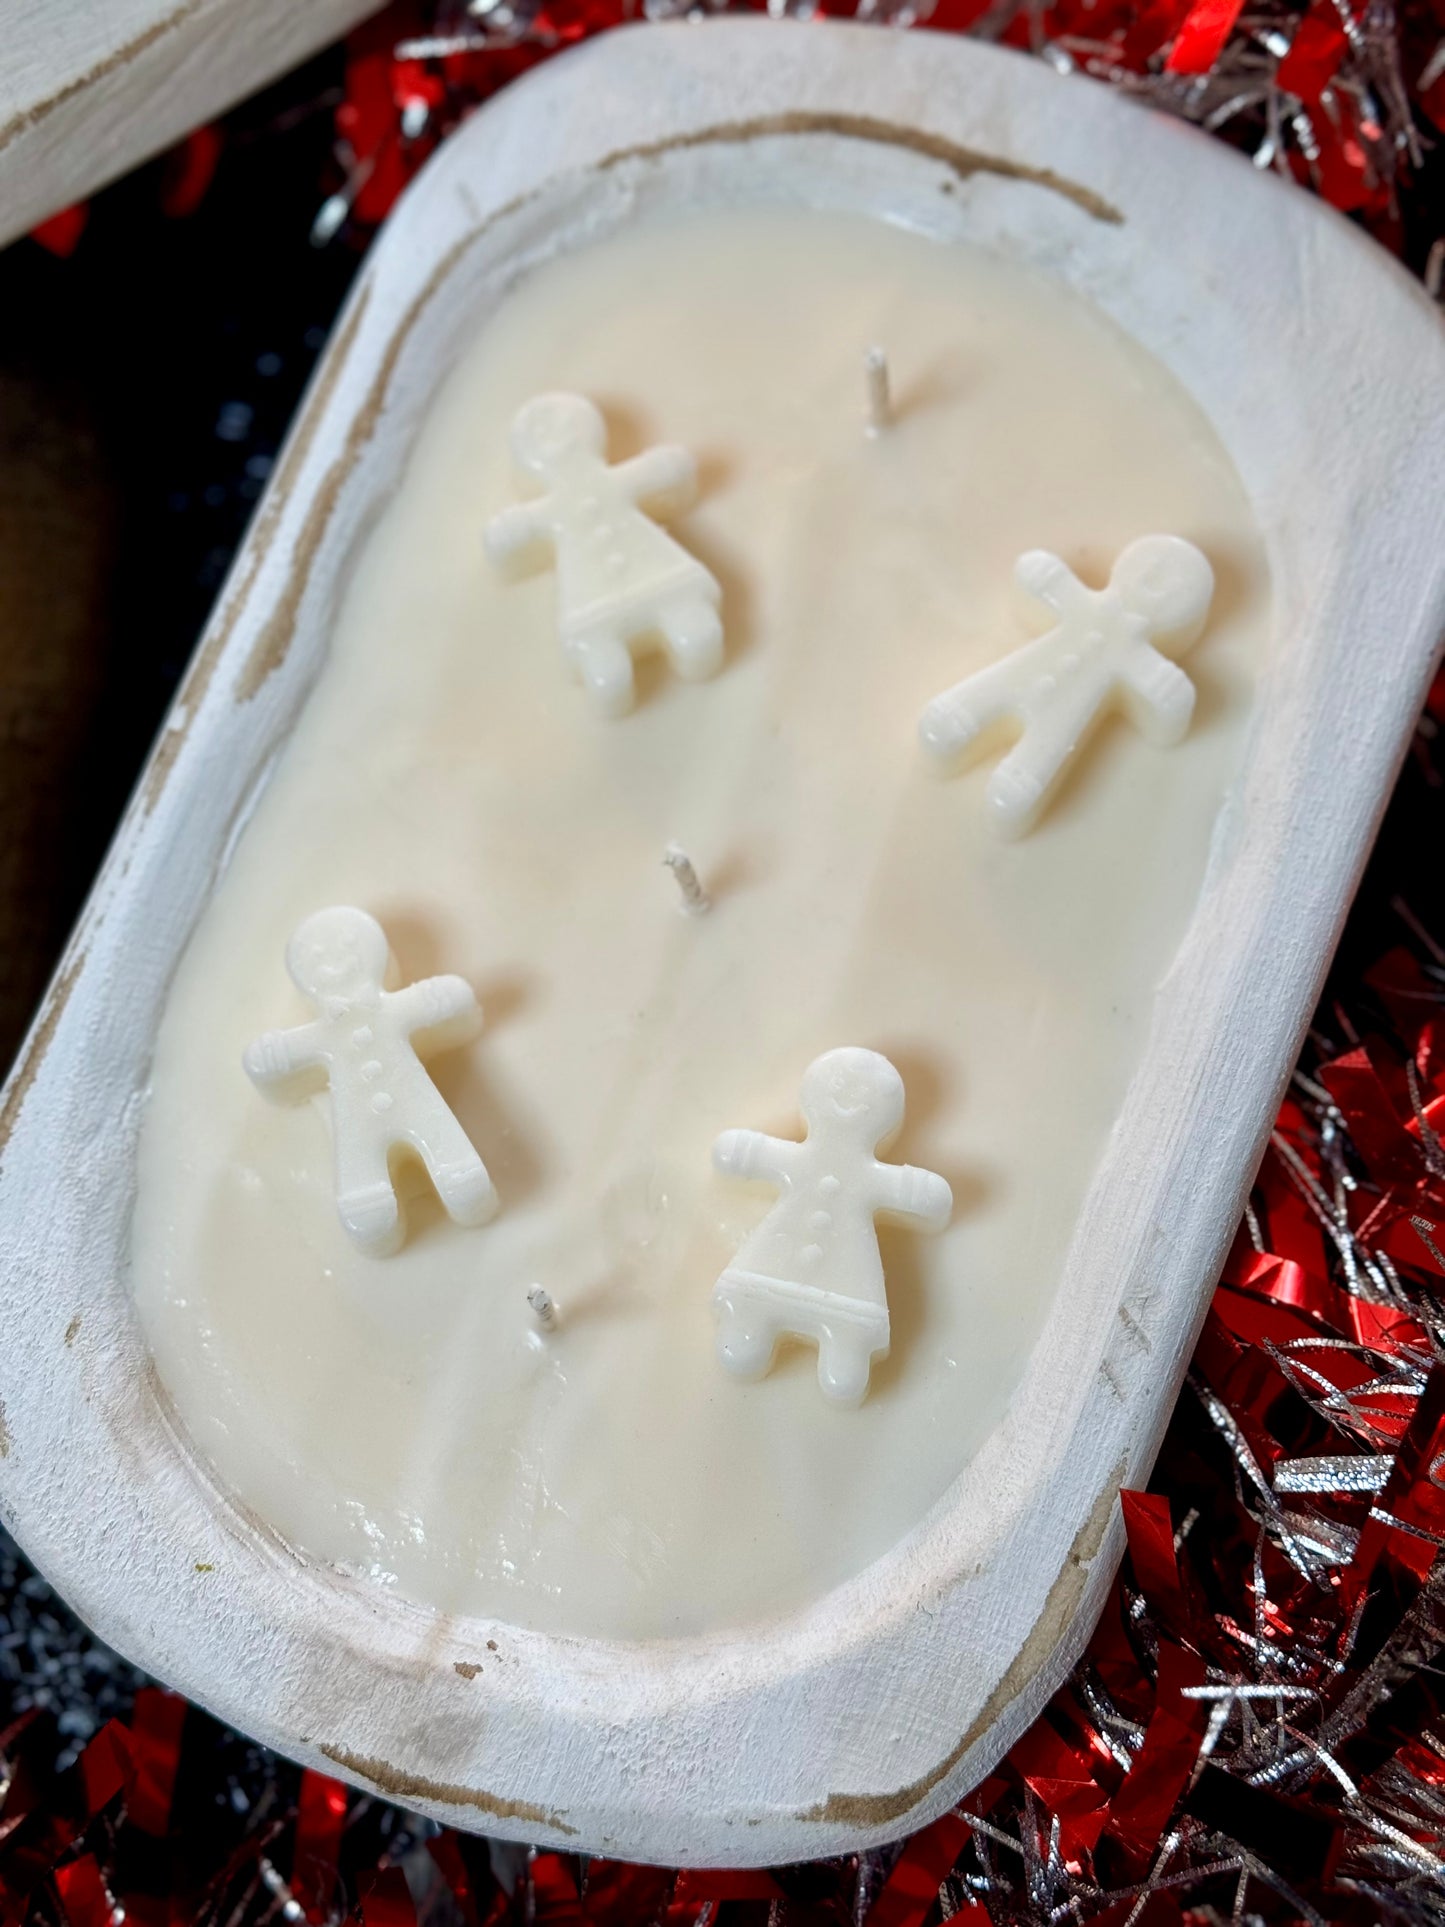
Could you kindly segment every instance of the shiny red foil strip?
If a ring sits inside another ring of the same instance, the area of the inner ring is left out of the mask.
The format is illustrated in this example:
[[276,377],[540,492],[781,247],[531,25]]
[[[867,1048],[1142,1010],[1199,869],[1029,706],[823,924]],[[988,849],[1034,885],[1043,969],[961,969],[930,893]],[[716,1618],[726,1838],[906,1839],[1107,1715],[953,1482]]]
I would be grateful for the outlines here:
[[337,1880],[340,1847],[349,1796],[344,1784],[308,1768],[301,1775],[297,1806],[290,1890],[310,1921],[324,1922]]
[[185,218],[198,210],[213,182],[222,156],[224,142],[221,129],[212,123],[191,131],[167,156],[160,192],[161,207],[171,218]]
[[576,1879],[572,1868],[563,1856],[555,1853],[539,1852],[533,1857],[528,1884],[530,1892],[530,1919],[547,1927],[580,1927],[584,1917]]
[[385,1867],[363,1877],[360,1886],[359,1914],[362,1927],[417,1927],[417,1913],[404,1873],[398,1867]]
[[1348,49],[1349,41],[1335,0],[1317,0],[1300,24],[1275,76],[1279,87],[1310,106],[1318,105],[1337,73]]
[[84,1854],[57,1870],[55,1878],[56,1889],[62,1911],[70,1927],[112,1927],[112,1902],[98,1862],[92,1854]]
[[970,1837],[969,1822],[954,1813],[948,1813],[913,1837],[890,1874],[868,1915],[869,1927],[920,1927],[936,1907],[941,1883],[952,1870]]
[[70,257],[79,245],[88,224],[89,208],[87,203],[79,203],[61,210],[44,220],[31,230],[31,238],[48,252],[61,258]]
[[110,1720],[93,1739],[80,1756],[76,1769],[83,1789],[85,1819],[89,1820],[127,1787],[134,1775],[134,1743],[129,1729],[117,1720]]
[[457,1907],[464,1927],[482,1927],[489,1916],[478,1890],[479,1883],[463,1849],[460,1837],[454,1833],[444,1832],[427,1842],[427,1849]]
[[[588,1864],[583,1895],[583,1910],[587,1921],[604,1923],[616,1920],[651,1921],[660,1918],[673,1894],[675,1877],[665,1869],[595,1858]],[[675,1884],[682,1885],[680,1875]]]
[[1108,1830],[1141,1875],[1165,1834],[1172,1814],[1194,1773],[1208,1716],[1201,1701],[1184,1697],[1185,1689],[1204,1684],[1207,1669],[1200,1656],[1172,1643],[1160,1641],[1155,1703],[1137,1756],[1109,1806]]
[[1243,9],[1243,0],[1195,0],[1181,26],[1170,50],[1165,64],[1168,71],[1183,75],[1197,75],[1205,73],[1215,65]]
[[127,1798],[130,1824],[153,1836],[163,1836],[168,1828],[187,1705],[182,1697],[154,1687],[138,1692],[130,1724],[130,1750],[135,1775]]

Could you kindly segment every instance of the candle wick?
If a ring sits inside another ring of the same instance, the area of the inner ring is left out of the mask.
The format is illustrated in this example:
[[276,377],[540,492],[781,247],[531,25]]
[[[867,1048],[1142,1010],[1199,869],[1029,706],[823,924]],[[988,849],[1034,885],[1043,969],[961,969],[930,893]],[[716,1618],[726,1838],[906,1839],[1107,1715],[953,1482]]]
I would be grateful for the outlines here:
[[681,892],[684,910],[689,914],[701,914],[710,908],[711,900],[702,887],[693,864],[684,851],[676,843],[667,845],[662,861],[672,871]]
[[864,366],[866,390],[866,432],[871,436],[877,436],[891,425],[892,413],[887,355],[881,346],[873,346],[865,353]]
[[558,1313],[556,1305],[550,1294],[541,1285],[532,1285],[527,1292],[527,1301],[540,1328],[546,1331],[554,1330],[558,1322]]

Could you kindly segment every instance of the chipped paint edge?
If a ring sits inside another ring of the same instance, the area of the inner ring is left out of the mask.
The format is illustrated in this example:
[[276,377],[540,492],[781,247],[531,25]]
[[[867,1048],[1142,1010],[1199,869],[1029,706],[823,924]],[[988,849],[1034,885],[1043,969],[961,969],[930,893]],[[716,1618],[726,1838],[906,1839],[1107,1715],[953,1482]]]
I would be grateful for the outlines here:
[[872,1829],[899,1826],[965,1759],[984,1738],[1002,1713],[1027,1690],[1056,1654],[1083,1597],[1092,1564],[1102,1548],[1128,1468],[1127,1458],[1121,1458],[1095,1501],[1044,1601],[1043,1608],[1024,1642],[961,1739],[933,1768],[901,1788],[882,1794],[832,1793],[797,1816],[803,1821]]
[[578,1831],[567,1823],[564,1815],[533,1802],[508,1798],[462,1784],[440,1781],[372,1756],[358,1755],[341,1746],[322,1744],[317,1750],[335,1767],[391,1800],[414,1807],[441,1808],[469,1807],[493,1819],[517,1821],[574,1839]]

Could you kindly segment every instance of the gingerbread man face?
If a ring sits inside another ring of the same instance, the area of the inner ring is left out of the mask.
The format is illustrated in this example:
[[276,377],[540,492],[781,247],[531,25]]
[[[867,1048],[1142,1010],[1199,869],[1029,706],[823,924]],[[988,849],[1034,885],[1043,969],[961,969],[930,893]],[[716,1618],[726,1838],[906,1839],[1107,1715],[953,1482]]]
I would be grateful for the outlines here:
[[548,484],[560,479],[580,459],[600,460],[606,451],[606,427],[601,413],[591,401],[577,394],[546,393],[526,404],[514,420],[509,441],[515,463],[524,472]]
[[1121,552],[1111,572],[1109,585],[1128,614],[1142,620],[1150,636],[1170,652],[1181,651],[1198,639],[1208,614],[1214,586],[1213,571],[1203,554],[1192,545],[1170,536],[1148,536],[1135,541]]
[[841,1135],[869,1152],[896,1133],[903,1121],[905,1096],[902,1078],[892,1064],[875,1051],[846,1046],[826,1053],[809,1066],[800,1085],[799,1105],[810,1132],[822,1132],[834,1143]]
[[320,1005],[331,999],[351,1000],[380,993],[390,960],[389,945],[381,925],[367,913],[354,907],[336,906],[311,915],[297,928],[286,950],[287,970],[300,992]]

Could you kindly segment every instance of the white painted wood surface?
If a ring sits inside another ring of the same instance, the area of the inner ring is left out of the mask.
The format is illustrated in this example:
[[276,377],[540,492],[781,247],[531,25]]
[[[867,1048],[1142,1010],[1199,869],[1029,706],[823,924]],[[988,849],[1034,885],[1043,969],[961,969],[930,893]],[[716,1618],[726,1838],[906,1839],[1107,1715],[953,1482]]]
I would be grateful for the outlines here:
[[[405,198],[367,263],[0,1112],[0,1509],[27,1552],[97,1631],[142,1665],[283,1752],[462,1827],[664,1862],[747,1865],[837,1852],[897,1837],[957,1801],[1032,1720],[1087,1638],[1122,1545],[1117,1487],[1146,1479],[1208,1297],[1430,675],[1445,614],[1445,353],[1437,313],[1400,269],[1346,222],[1199,135],[1023,58],[942,35],[730,20],[622,30],[545,66],[468,123]],[[172,1430],[128,1304],[125,1243],[149,1050],[172,968],[252,795],[319,671],[348,557],[392,487],[439,376],[519,265],[626,221],[631,210],[745,196],[868,211],[1001,251],[1089,295],[1173,370],[1204,406],[1241,472],[1268,544],[1277,616],[1243,773],[1219,821],[1198,910],[1158,998],[1151,1043],[1087,1203],[1049,1324],[1005,1422],[930,1514],[894,1551],[811,1609],[738,1635],[641,1647],[566,1640],[432,1613],[303,1561],[218,1493]]]
[[0,245],[100,187],[294,66],[380,6],[383,0],[0,0]]

